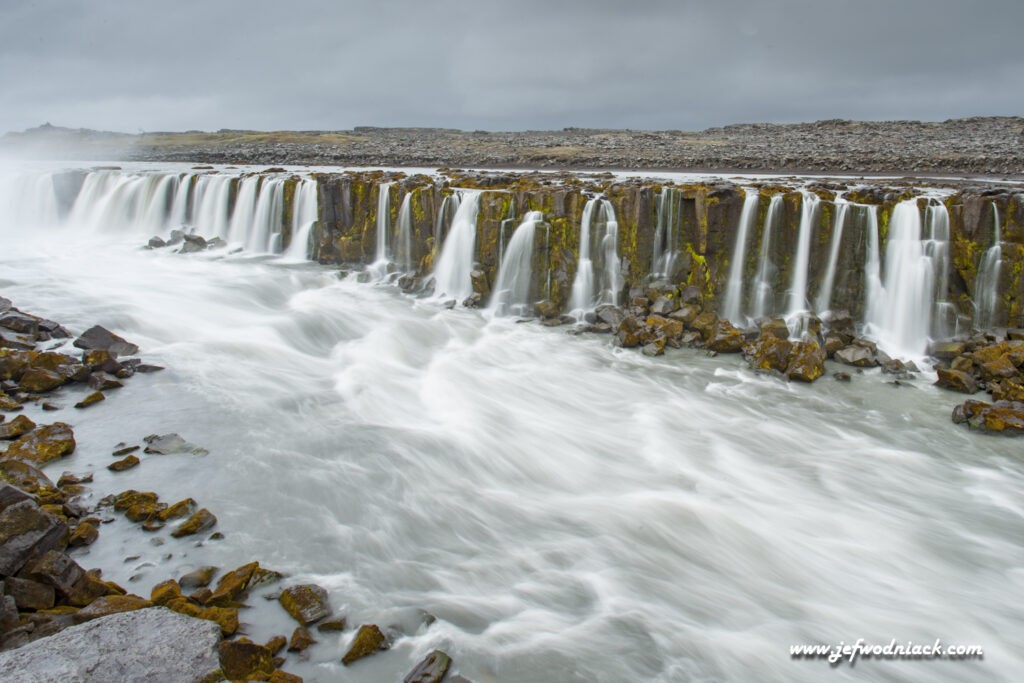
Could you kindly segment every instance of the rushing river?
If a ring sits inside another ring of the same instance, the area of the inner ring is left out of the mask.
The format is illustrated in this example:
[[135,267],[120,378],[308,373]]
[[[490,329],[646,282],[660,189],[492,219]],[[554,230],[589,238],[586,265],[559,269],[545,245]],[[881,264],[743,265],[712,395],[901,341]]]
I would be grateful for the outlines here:
[[[896,387],[876,369],[845,383],[790,384],[751,372],[740,358],[679,349],[657,359],[615,348],[608,336],[570,336],[564,329],[516,323],[339,277],[335,269],[268,258],[140,250],[137,236],[0,225],[0,293],[28,312],[51,317],[77,332],[99,322],[141,346],[143,358],[169,370],[135,378],[89,411],[25,412],[35,420],[72,422],[81,448],[47,473],[96,471],[95,497],[129,488],[157,491],[168,503],[190,495],[218,516],[222,542],[164,539],[162,546],[122,519],[103,527],[100,540],[77,560],[145,596],[154,583],[209,563],[228,569],[255,559],[300,581],[319,582],[350,623],[402,624],[406,634],[390,650],[345,669],[337,662],[351,634],[319,634],[306,662],[291,654],[285,668],[314,681],[397,681],[433,647],[451,653],[458,671],[474,681],[1013,681],[1024,669],[1024,473],[1020,442],[972,434],[948,419],[958,396],[934,388],[928,375]],[[980,661],[860,661],[855,666],[791,660],[790,645],[858,640],[981,645],[986,656]],[[175,430],[210,454],[150,456],[128,473],[106,471],[114,444]],[[242,617],[257,642],[295,627],[277,604],[252,595]],[[431,626],[417,628],[419,608],[438,617]],[[66,388],[61,403],[70,406],[82,390]]]

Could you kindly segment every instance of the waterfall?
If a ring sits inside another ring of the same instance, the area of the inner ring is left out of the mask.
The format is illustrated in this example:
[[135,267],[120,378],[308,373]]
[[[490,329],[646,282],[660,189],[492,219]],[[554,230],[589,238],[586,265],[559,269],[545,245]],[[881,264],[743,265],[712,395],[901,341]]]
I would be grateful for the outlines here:
[[771,309],[773,294],[773,280],[777,269],[770,259],[772,233],[774,225],[778,218],[782,204],[783,195],[777,194],[771,197],[766,214],[764,227],[761,238],[757,272],[752,286],[750,298],[752,302],[751,316],[755,320],[775,312]]
[[533,276],[533,263],[534,241],[537,224],[543,221],[543,214],[538,211],[530,211],[514,231],[507,247],[504,257],[501,261],[489,309],[496,315],[513,315],[526,316],[532,313],[533,299],[531,295]]
[[440,209],[435,217],[434,226],[434,253],[439,253],[446,234],[446,228],[450,228],[460,204],[460,200],[457,192],[443,197]]
[[260,187],[252,223],[246,237],[246,250],[255,253],[281,253],[281,233],[283,217],[284,186],[285,180],[281,178],[264,179]]
[[845,220],[850,204],[839,193],[834,200],[835,212],[832,233],[829,258],[825,274],[815,305],[815,310],[820,314],[830,309],[832,296]]
[[795,256],[793,273],[789,292],[787,310],[787,317],[791,317],[807,310],[808,306],[808,276],[811,234],[814,227],[813,223],[815,218],[820,200],[817,195],[805,190],[801,190],[802,200],[797,249]]
[[173,229],[181,229],[188,223],[188,215],[190,194],[193,190],[196,176],[187,173],[179,178],[174,195],[170,211],[170,215],[166,226]]
[[880,302],[882,286],[878,215],[877,206],[865,206],[867,242],[865,269],[865,321],[872,321],[876,316],[876,309]]
[[390,189],[392,182],[378,184],[378,197],[376,219],[376,246],[375,263],[382,275],[386,269],[386,265],[390,260],[389,248],[390,218],[389,212]]
[[293,208],[291,220],[291,241],[285,253],[285,257],[290,260],[307,260],[313,256],[310,252],[310,244],[313,228],[318,218],[318,192],[316,182],[311,179],[303,178],[298,181],[293,200]]
[[579,250],[576,273],[574,279],[570,301],[570,311],[575,317],[582,318],[583,313],[591,308],[594,298],[594,279],[593,264],[591,256],[591,237],[594,209],[600,205],[600,198],[589,198],[585,205],[581,216]]
[[933,294],[934,307],[931,334],[932,339],[946,339],[958,333],[958,317],[955,305],[949,299],[949,275],[951,267],[950,248],[950,227],[948,210],[943,202],[934,198],[929,200],[926,210],[926,220],[927,232],[925,244],[925,255],[932,259],[935,276],[935,290]]
[[411,200],[415,190],[405,193],[401,203],[398,216],[398,232],[394,251],[397,263],[401,272],[409,273],[414,271],[414,265],[412,245],[412,227]]
[[621,272],[621,265],[618,252],[618,225],[613,204],[608,199],[601,199],[601,214],[605,227],[604,235],[601,241],[601,258],[603,262],[600,267],[601,277],[599,297],[597,303],[604,304],[620,305],[619,299],[623,284]]
[[225,175],[208,175],[199,177],[196,182],[194,203],[191,224],[197,232],[208,237],[213,236],[226,238],[229,232],[230,218],[229,212],[232,184],[235,178]]
[[[261,177],[255,175],[243,178],[239,181],[237,194],[229,225],[227,240],[233,246],[246,246],[246,239],[254,223],[257,206],[260,185],[262,181]],[[201,229],[199,234],[204,234]]]
[[163,174],[123,175],[119,173],[102,171],[90,173],[86,178],[71,210],[69,220],[87,230],[96,231],[129,231],[141,234],[150,234],[164,230],[177,181],[176,176]]
[[727,283],[725,299],[722,311],[722,317],[736,324],[745,324],[745,320],[741,320],[742,310],[743,271],[745,262],[747,241],[752,225],[756,220],[760,196],[756,188],[744,188],[744,201],[739,220],[735,245]]
[[476,191],[464,190],[460,198],[460,202],[445,240],[433,272],[435,296],[453,298],[460,303],[473,293],[471,274],[474,262],[478,212],[480,200],[480,193]]
[[52,173],[33,174],[25,173],[21,174],[0,176],[0,207],[3,207],[3,218],[7,225],[20,227],[29,226],[48,226],[57,224],[60,219],[57,195]]
[[653,244],[651,268],[651,278],[654,280],[672,277],[680,255],[677,235],[675,230],[679,205],[683,195],[674,188],[664,186],[659,194],[657,205],[656,229]]
[[922,233],[921,213],[916,199],[908,199],[897,204],[893,211],[889,228],[880,290],[875,293],[876,301],[868,306],[872,316],[868,320],[868,332],[876,337],[880,345],[890,353],[913,357],[921,355],[925,350],[930,335],[935,276],[933,259],[926,254]]
[[997,321],[998,293],[999,276],[1001,268],[1001,247],[1000,220],[997,205],[992,201],[994,235],[992,246],[984,252],[977,274],[975,288],[975,317],[974,326],[978,329],[984,330],[993,328]]

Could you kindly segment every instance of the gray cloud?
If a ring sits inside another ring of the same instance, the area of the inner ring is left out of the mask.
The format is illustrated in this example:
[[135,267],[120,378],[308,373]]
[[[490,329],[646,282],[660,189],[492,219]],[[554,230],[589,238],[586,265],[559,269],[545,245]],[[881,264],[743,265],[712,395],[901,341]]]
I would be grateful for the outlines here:
[[778,0],[774,2],[692,1],[521,0],[516,3],[388,0],[377,2],[184,1],[112,0],[93,2],[5,2],[0,9],[0,130],[20,129],[42,123],[129,131],[234,128],[279,129],[343,129],[358,125],[418,125],[497,130],[572,126],[689,129],[752,121],[794,122],[829,118],[938,120],[959,116],[1020,114],[1024,100],[1024,51],[1017,48],[1024,7],[1020,0]]

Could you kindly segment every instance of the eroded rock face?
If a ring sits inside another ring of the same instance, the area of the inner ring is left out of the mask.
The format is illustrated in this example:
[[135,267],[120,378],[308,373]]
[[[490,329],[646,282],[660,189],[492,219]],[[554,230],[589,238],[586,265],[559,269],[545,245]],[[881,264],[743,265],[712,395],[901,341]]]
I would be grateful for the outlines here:
[[74,682],[117,681],[195,681],[220,666],[217,655],[220,632],[217,626],[208,622],[185,617],[163,608],[149,608],[111,615],[72,627],[9,652],[0,653],[0,680],[25,680]]

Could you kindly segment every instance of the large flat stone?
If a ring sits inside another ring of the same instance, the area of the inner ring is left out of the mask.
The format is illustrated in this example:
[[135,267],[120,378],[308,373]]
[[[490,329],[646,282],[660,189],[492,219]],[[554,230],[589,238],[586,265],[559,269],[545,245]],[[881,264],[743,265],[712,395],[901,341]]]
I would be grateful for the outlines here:
[[9,652],[0,653],[0,680],[40,683],[96,683],[110,681],[157,683],[172,683],[197,680],[219,667],[217,646],[220,641],[220,629],[213,623],[180,615],[160,606],[105,617],[67,629]]

